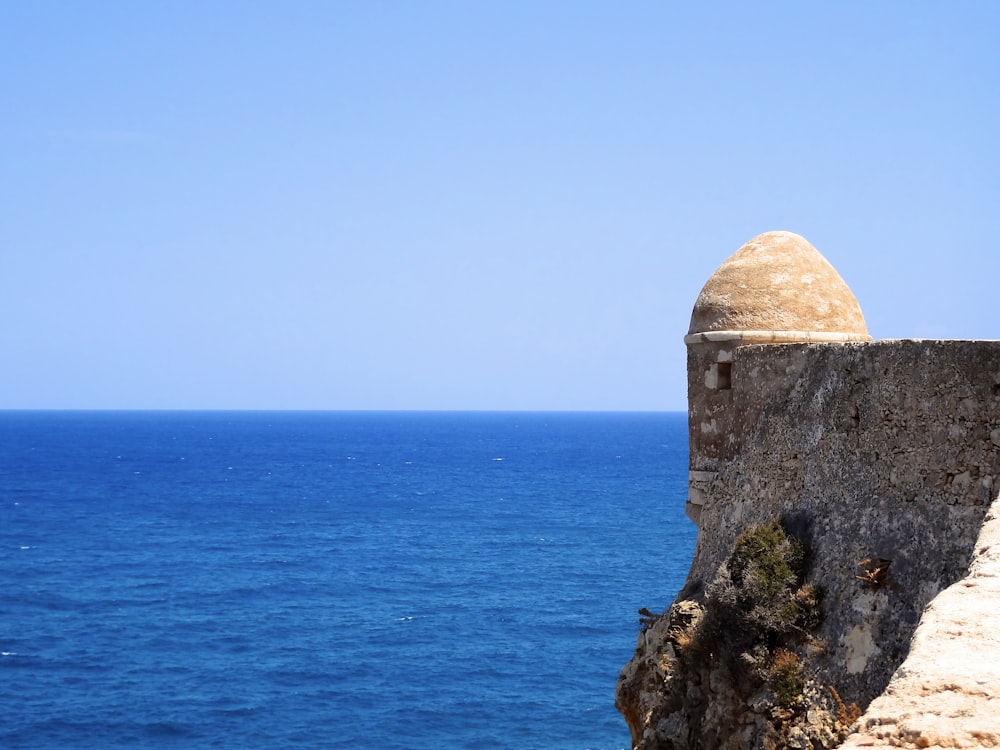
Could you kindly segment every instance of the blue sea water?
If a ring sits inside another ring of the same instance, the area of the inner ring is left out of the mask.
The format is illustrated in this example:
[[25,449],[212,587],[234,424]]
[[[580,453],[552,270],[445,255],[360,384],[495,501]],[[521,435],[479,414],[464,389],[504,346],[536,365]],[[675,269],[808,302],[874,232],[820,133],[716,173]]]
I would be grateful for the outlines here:
[[222,747],[227,748],[538,748],[610,750],[629,747],[628,730],[613,705],[617,673],[635,648],[638,607],[664,608],[680,588],[692,554],[695,528],[684,518],[687,448],[684,413],[0,412],[0,748]]

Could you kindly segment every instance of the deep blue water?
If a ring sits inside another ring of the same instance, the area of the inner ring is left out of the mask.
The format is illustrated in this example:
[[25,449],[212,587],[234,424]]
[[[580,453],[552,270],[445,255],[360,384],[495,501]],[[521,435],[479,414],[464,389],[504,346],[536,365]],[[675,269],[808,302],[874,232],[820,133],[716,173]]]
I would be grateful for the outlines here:
[[683,515],[687,452],[685,414],[137,412],[0,412],[0,748],[224,747],[229,748],[550,748],[610,750],[629,746],[627,728],[612,704],[617,673],[635,648],[638,607],[667,607],[684,580],[696,531]]

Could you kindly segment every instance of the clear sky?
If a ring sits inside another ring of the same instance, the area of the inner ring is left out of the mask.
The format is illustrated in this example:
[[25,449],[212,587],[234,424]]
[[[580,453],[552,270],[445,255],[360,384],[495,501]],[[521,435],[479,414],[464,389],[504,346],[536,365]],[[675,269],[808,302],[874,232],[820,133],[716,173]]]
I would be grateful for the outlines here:
[[834,265],[857,294],[874,337],[1000,338],[1000,2],[966,2],[718,3],[538,1],[53,2],[6,2],[0,32],[0,408],[584,409],[684,410],[684,335],[699,287],[724,259],[759,232],[784,228],[805,235]]

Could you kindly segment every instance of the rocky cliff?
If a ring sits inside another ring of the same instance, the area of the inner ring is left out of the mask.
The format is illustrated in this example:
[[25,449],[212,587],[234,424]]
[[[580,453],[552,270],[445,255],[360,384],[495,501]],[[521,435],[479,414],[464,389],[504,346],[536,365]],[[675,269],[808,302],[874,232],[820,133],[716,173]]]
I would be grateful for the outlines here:
[[[1000,491],[1000,342],[900,340],[869,343],[742,346],[733,352],[726,436],[728,458],[699,490],[699,538],[687,582],[669,611],[645,617],[634,658],[622,669],[616,700],[630,727],[635,748],[829,748],[880,743],[926,747],[941,743],[948,730],[919,729],[913,717],[936,705],[934,696],[961,691],[992,709],[996,680],[989,680],[1000,655],[985,632],[969,640],[960,635],[984,620],[986,594],[995,590],[993,546],[982,538],[988,510]],[[753,531],[776,523],[789,539],[794,564],[779,575],[779,587],[760,587],[775,566],[763,558],[752,576],[733,552],[750,544]],[[934,642],[947,635],[954,644],[932,672]],[[988,722],[968,735],[983,746],[999,735]],[[975,642],[982,653],[971,668],[963,657]],[[892,697],[913,694],[910,708]]]

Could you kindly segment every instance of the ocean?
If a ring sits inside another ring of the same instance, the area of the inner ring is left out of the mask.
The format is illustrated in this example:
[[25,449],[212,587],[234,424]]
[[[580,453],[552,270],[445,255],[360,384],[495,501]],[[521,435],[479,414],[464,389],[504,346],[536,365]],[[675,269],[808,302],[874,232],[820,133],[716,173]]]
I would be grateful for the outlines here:
[[695,528],[684,516],[687,452],[685,413],[168,412],[8,412],[0,412],[0,736],[2,748],[405,748],[412,750],[455,748],[610,750],[629,747],[628,729],[613,705],[617,674],[634,650],[640,606],[659,611],[670,604],[684,580],[693,551]]

